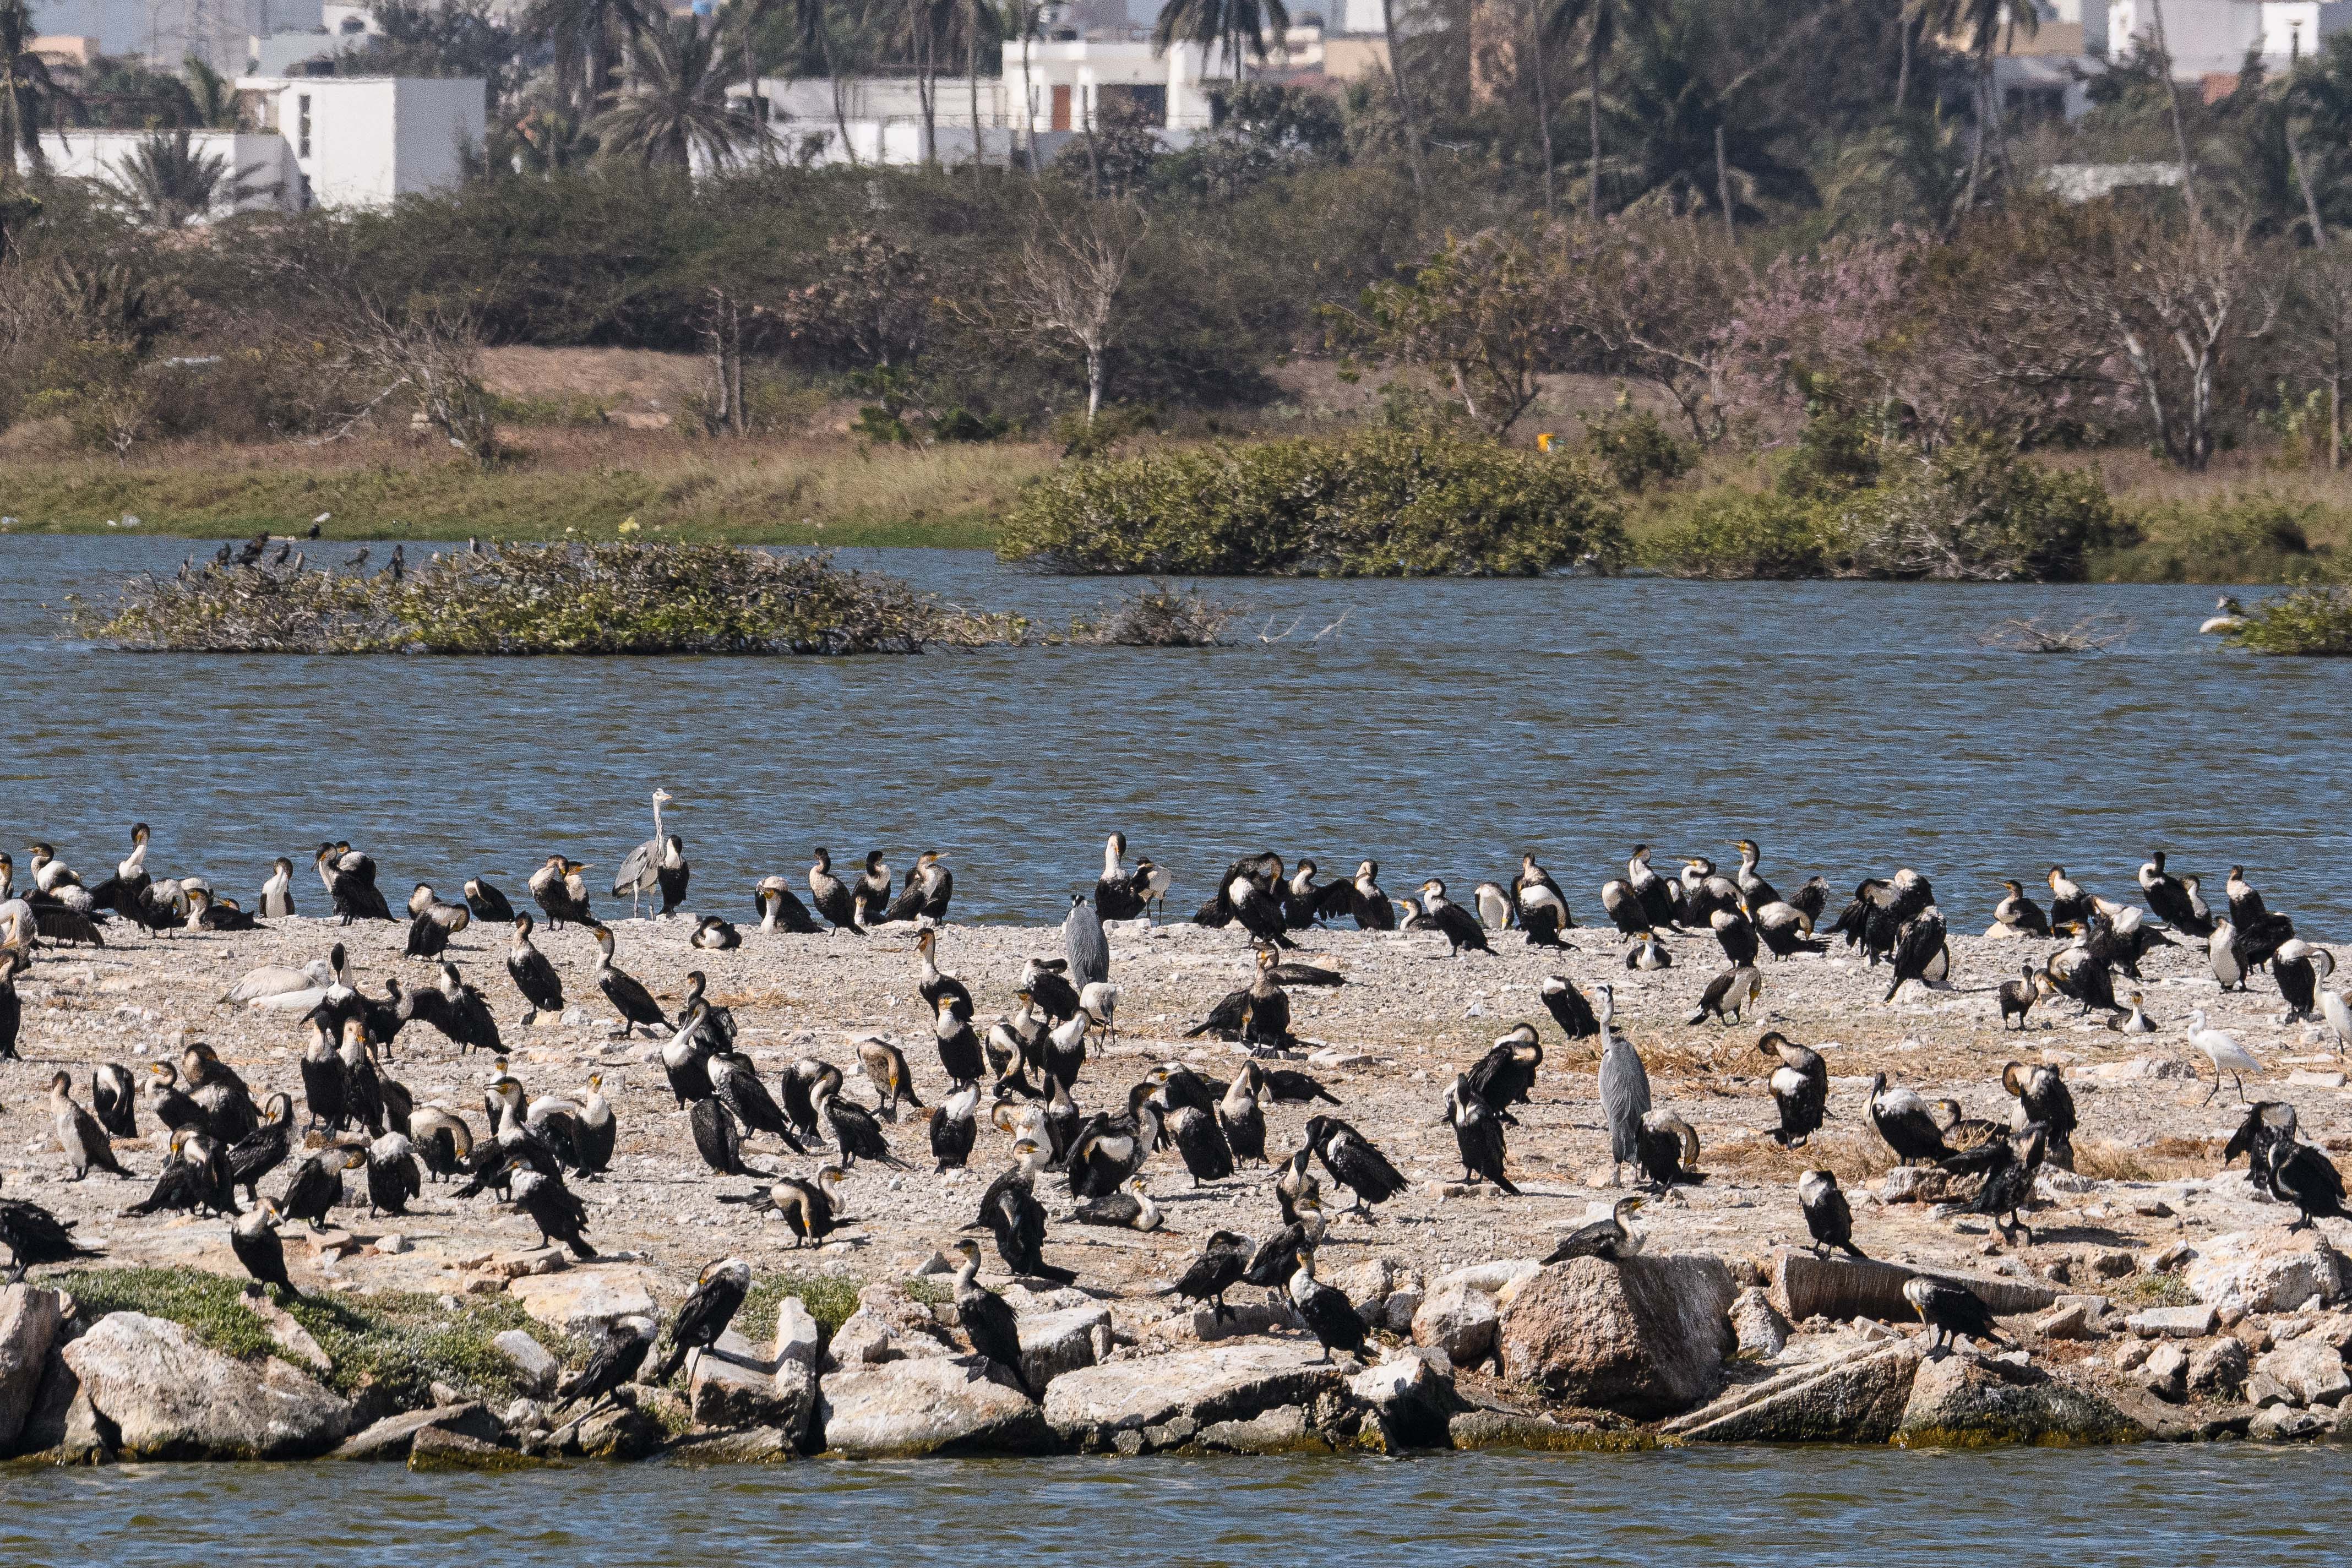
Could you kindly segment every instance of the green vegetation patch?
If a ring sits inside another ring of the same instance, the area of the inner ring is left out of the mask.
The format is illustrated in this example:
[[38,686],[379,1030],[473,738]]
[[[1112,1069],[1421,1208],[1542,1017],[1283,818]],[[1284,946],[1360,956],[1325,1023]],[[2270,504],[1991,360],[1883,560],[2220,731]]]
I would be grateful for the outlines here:
[[[530,1333],[562,1359],[578,1359],[570,1340],[530,1317],[518,1301],[506,1294],[460,1298],[457,1310],[445,1309],[436,1296],[412,1291],[363,1296],[312,1295],[280,1304],[318,1342],[333,1364],[323,1380],[341,1395],[376,1388],[397,1408],[417,1408],[432,1404],[430,1386],[436,1380],[498,1402],[520,1394],[511,1363],[490,1342],[499,1333],[517,1328]],[[73,1271],[48,1281],[73,1293],[79,1315],[91,1320],[117,1311],[134,1311],[180,1323],[208,1347],[236,1359],[254,1360],[280,1352],[269,1337],[267,1322],[247,1307],[242,1281],[190,1268],[135,1268]]]
[[791,1271],[755,1278],[732,1325],[754,1345],[769,1342],[773,1335],[781,1302],[787,1297],[798,1297],[824,1334],[829,1337],[857,1310],[860,1281],[848,1278]]
[[1335,440],[1307,438],[1148,454],[1117,460],[1072,463],[1033,482],[1005,521],[1000,555],[1081,572],[1312,575],[1532,575],[1581,563],[1613,567],[1626,552],[1622,517],[1612,489],[1582,460],[1521,451],[1445,434],[1382,431]]
[[553,544],[449,552],[411,570],[364,576],[267,564],[218,566],[127,579],[110,607],[69,603],[68,619],[78,632],[100,642],[135,651],[472,654],[842,654],[918,651],[933,643],[972,645],[1006,639],[1012,626],[953,610],[896,578],[836,569],[823,556],[781,556],[724,545]]
[[2229,644],[2269,655],[2312,657],[2352,657],[2352,588],[2315,585],[2298,588],[2255,605],[2243,615],[2241,626],[2228,636]]

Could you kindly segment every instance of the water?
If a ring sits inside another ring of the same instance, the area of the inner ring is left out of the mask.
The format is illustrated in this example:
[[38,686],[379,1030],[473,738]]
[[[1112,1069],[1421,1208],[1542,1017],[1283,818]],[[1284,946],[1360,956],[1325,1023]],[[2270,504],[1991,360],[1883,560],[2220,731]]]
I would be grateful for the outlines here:
[[[1052,920],[1097,871],[1100,839],[1114,827],[1179,876],[1171,906],[1193,907],[1234,853],[1265,847],[1318,856],[1328,876],[1376,858],[1391,892],[1440,874],[1462,891],[1536,847],[1585,917],[1633,840],[1731,863],[1730,838],[1757,837],[1784,892],[1818,869],[1842,887],[1906,862],[1930,874],[1957,928],[1988,916],[2002,875],[2029,882],[2057,860],[2095,889],[2124,893],[2151,847],[2218,885],[2231,862],[2322,934],[2352,935],[2337,799],[2352,753],[2339,718],[2352,691],[2352,662],[2254,658],[2194,637],[2211,588],[1689,584],[1671,581],[1280,582],[1212,585],[1247,606],[1239,646],[1214,650],[1028,649],[860,658],[456,659],[128,656],[61,642],[43,605],[144,566],[169,571],[192,546],[175,540],[39,537],[0,540],[0,653],[12,668],[0,847],[47,837],[87,877],[120,858],[134,816],[155,825],[157,868],[203,871],[230,889],[257,888],[273,856],[342,837],[375,854],[389,889],[491,872],[512,884],[557,849],[608,870],[651,830],[646,796],[657,783],[675,792],[700,907],[748,914],[759,875],[802,871],[817,843],[847,858],[881,847],[901,872],[919,848],[948,849],[964,918]],[[1059,621],[1105,603],[1119,584],[1012,571],[969,552],[869,552],[847,555],[970,603]],[[2067,620],[2097,611],[2133,618],[2129,646],[2095,660],[1990,652],[1974,637],[2011,616]]]
[[23,1568],[161,1568],[233,1560],[247,1568],[396,1568],[477,1562],[693,1568],[735,1561],[951,1561],[971,1568],[1113,1563],[1412,1563],[1430,1568],[1772,1562],[1778,1568],[1967,1560],[2066,1564],[2338,1563],[2347,1485],[2340,1450],[2231,1447],[1934,1453],[1815,1448],[1629,1455],[1438,1454],[1402,1461],[1273,1459],[814,1462],[757,1471],[605,1467],[498,1478],[417,1477],[392,1466],[134,1467],[118,1470],[17,1472],[0,1484],[0,1559]]

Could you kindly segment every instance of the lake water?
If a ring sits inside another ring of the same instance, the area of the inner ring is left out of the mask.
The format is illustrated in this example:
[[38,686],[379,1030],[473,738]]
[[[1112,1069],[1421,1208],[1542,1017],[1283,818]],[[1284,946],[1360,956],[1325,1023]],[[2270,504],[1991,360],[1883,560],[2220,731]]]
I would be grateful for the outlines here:
[[231,1561],[245,1568],[442,1568],[455,1563],[695,1568],[727,1563],[955,1563],[967,1568],[1343,1562],[1423,1568],[1768,1563],[1779,1568],[1970,1561],[2034,1565],[2340,1564],[2347,1489],[2343,1450],[2224,1447],[1946,1453],[1816,1448],[1608,1455],[1440,1454],[1400,1461],[1236,1458],[856,1464],[823,1460],[756,1470],[596,1467],[510,1477],[418,1477],[393,1466],[134,1467],[118,1470],[16,1472],[0,1480],[0,1559],[20,1568],[167,1568]]
[[[900,871],[921,847],[948,849],[965,918],[1052,920],[1093,877],[1111,829],[1178,874],[1171,908],[1192,909],[1237,851],[1311,852],[1330,875],[1376,858],[1391,892],[1439,874],[1462,892],[1536,848],[1586,919],[1633,841],[1732,863],[1731,838],[1757,837],[1784,892],[1818,869],[1841,888],[1906,863],[1928,872],[1956,928],[1988,919],[2001,875],[2034,881],[2055,860],[2095,889],[2125,895],[2146,852],[2161,845],[2213,895],[2232,861],[2320,935],[2352,936],[2341,808],[2352,662],[2253,658],[2194,636],[2211,588],[1696,584],[1662,580],[1217,583],[1211,592],[1246,605],[1238,646],[1211,650],[1028,649],[860,658],[459,659],[129,656],[61,642],[47,604],[205,547],[162,538],[0,538],[0,652],[10,670],[0,846],[47,837],[88,878],[121,857],[134,817],[154,825],[156,868],[203,871],[231,890],[257,889],[271,858],[343,837],[377,856],[388,890],[491,872],[510,885],[558,849],[608,870],[651,830],[646,795],[667,786],[696,879],[695,907],[749,914],[758,876],[803,870],[817,843],[849,859],[882,847]],[[861,552],[844,561],[893,571],[960,601],[1063,622],[1115,596],[1118,583],[1035,575],[967,552]],[[1975,637],[2010,616],[2067,621],[2097,612],[2130,617],[2129,644],[2097,658],[1988,652]]]

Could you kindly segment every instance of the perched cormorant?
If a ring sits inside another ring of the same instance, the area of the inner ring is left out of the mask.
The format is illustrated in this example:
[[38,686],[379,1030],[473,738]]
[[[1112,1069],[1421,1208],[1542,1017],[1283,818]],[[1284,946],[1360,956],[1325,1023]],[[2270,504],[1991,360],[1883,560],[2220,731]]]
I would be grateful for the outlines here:
[[2344,1207],[2346,1190],[2340,1172],[2319,1148],[2289,1136],[2272,1141],[2267,1152],[2268,1184],[2273,1194],[2297,1205],[2300,1216],[2291,1228],[2308,1228],[2317,1217],[2351,1218]]
[[767,1189],[741,1196],[720,1194],[719,1202],[748,1205],[755,1214],[779,1213],[793,1236],[795,1248],[824,1240],[840,1220],[829,1189],[846,1181],[841,1168],[829,1165],[821,1168],[813,1179],[782,1177]]
[[1539,994],[1544,1005],[1568,1039],[1574,1040],[1597,1036],[1600,1032],[1599,1021],[1589,1000],[1565,975],[1549,975],[1540,983]]
[[2021,978],[2003,982],[1997,993],[2002,1027],[2005,1031],[2013,1017],[2021,1030],[2025,1027],[2027,1014],[2041,997],[2042,991],[2042,974],[2030,963],[2021,965]]
[[1505,1194],[1516,1196],[1519,1192],[1505,1173],[1506,1150],[1503,1124],[1497,1114],[1477,1092],[1466,1074],[1457,1074],[1445,1097],[1447,1117],[1453,1126],[1465,1173],[1464,1181],[1485,1180]]
[[1547,1266],[1589,1257],[1618,1263],[1639,1253],[1643,1239],[1641,1233],[1626,1223],[1628,1216],[1643,1205],[1647,1199],[1635,1194],[1616,1201],[1609,1216],[1582,1225],[1561,1239],[1542,1260]]
[[91,1110],[110,1136],[130,1139],[138,1137],[136,1122],[136,1082],[127,1068],[117,1063],[107,1063],[93,1070],[91,1080]]
[[669,1327],[670,1351],[651,1373],[650,1381],[657,1384],[669,1380],[695,1350],[708,1352],[731,1323],[749,1290],[751,1275],[751,1265],[741,1258],[728,1258],[704,1267],[695,1287],[681,1304]]
[[596,923],[593,928],[601,957],[596,977],[598,988],[619,1014],[623,1024],[616,1035],[632,1035],[638,1026],[657,1030],[671,1027],[670,1021],[642,984],[617,967],[614,962],[614,938],[609,927]]
[[2078,1125],[2074,1101],[2058,1066],[2008,1063],[2000,1075],[2003,1088],[2019,1100],[2012,1121],[2012,1131],[2021,1131],[2027,1123],[2039,1123],[2045,1129],[2045,1153],[2049,1163],[2068,1172],[2075,1169],[2072,1136]]
[[29,1201],[0,1198],[0,1244],[9,1247],[11,1282],[22,1282],[27,1268],[102,1256],[101,1250],[83,1247],[71,1237],[77,1222],[59,1219],[42,1205]]
[[1705,1180],[1704,1174],[1694,1169],[1701,1148],[1696,1131],[1680,1116],[1669,1110],[1654,1110],[1644,1115],[1639,1142],[1638,1165],[1653,1184],[1663,1189],[1687,1182],[1695,1184]]
[[1694,1026],[1711,1016],[1726,1026],[1741,1016],[1746,1007],[1761,998],[1761,976],[1754,967],[1742,964],[1717,974],[1706,987],[1695,1010],[1685,1021]]
[[1561,947],[1560,933],[1575,924],[1559,885],[1529,852],[1523,854],[1520,872],[1511,887],[1513,910],[1530,946]]
[[1799,1201],[1816,1253],[1835,1247],[1858,1259],[1866,1257],[1853,1242],[1853,1217],[1850,1206],[1832,1173],[1826,1170],[1809,1170],[1800,1174],[1797,1188]]
[[1086,1201],[1076,1207],[1070,1216],[1074,1223],[1146,1232],[1156,1230],[1162,1222],[1162,1212],[1146,1192],[1146,1178],[1140,1173],[1130,1178],[1122,1191]]
[[1308,1120],[1304,1130],[1305,1140],[1337,1183],[1348,1188],[1355,1199],[1354,1208],[1370,1217],[1373,1206],[1402,1193],[1409,1184],[1377,1146],[1347,1121],[1320,1114]]
[[412,920],[404,955],[410,957],[436,958],[445,952],[451,937],[466,930],[474,919],[468,904],[439,899],[428,884],[417,883],[407,906]]
[[1234,1175],[1234,1158],[1213,1112],[1185,1105],[1172,1112],[1167,1120],[1168,1133],[1197,1189],[1205,1181],[1220,1181]]
[[2150,911],[2172,928],[2194,938],[2210,937],[2213,923],[2209,910],[2200,909],[2188,884],[2166,871],[2166,852],[2159,849],[2139,868],[2137,879]]
[[944,852],[927,850],[920,853],[908,871],[901,895],[888,906],[885,918],[887,921],[910,921],[919,919],[937,921],[944,919],[952,896],[952,874],[942,863]]
[[875,1114],[861,1105],[840,1098],[838,1079],[829,1079],[820,1083],[812,1098],[814,1110],[831,1130],[845,1168],[853,1166],[858,1158],[866,1158],[895,1165],[902,1163],[892,1154]]
[[688,939],[688,945],[700,951],[732,951],[740,948],[741,939],[739,930],[732,924],[719,916],[705,916],[700,919]]
[[1992,1218],[2003,1240],[2020,1233],[2030,1246],[2033,1233],[2019,1214],[2022,1205],[2032,1197],[2035,1177],[2046,1152],[2046,1129],[2039,1122],[2029,1122],[2006,1138],[1996,1137],[1944,1160],[1941,1169],[1958,1174],[1983,1172],[1983,1182],[1969,1211]]
[[553,855],[528,878],[528,889],[553,927],[559,929],[566,923],[593,925],[596,923],[591,909],[587,886],[581,874],[592,867],[587,863],[572,861],[560,855]]
[[477,877],[466,879],[461,889],[468,908],[476,920],[490,924],[511,925],[517,918],[517,911],[502,890],[484,878]]
[[1113,832],[1106,841],[1102,873],[1097,883],[1094,897],[1095,911],[1100,921],[1134,920],[1145,914],[1148,885],[1141,871],[1131,875],[1125,870],[1123,861],[1128,847],[1124,833]]
[[1365,1322],[1342,1291],[1316,1280],[1314,1273],[1315,1248],[1310,1243],[1297,1247],[1297,1267],[1288,1284],[1292,1308],[1323,1349],[1323,1361],[1331,1361],[1335,1351],[1343,1350],[1360,1357],[1364,1352],[1368,1331]]
[[70,1075],[61,1070],[51,1079],[49,1103],[54,1133],[75,1173],[68,1180],[81,1182],[92,1169],[109,1172],[120,1178],[130,1179],[132,1174],[118,1161],[103,1126],[72,1099]]
[[586,1209],[581,1199],[565,1186],[558,1175],[528,1169],[514,1175],[511,1190],[514,1203],[531,1218],[541,1234],[542,1247],[562,1240],[579,1259],[593,1259],[597,1255],[593,1247],[583,1237],[587,1224]]
[[250,1277],[264,1287],[274,1286],[289,1299],[300,1300],[300,1294],[289,1277],[282,1241],[276,1229],[277,1205],[271,1200],[262,1200],[256,1207],[236,1219],[229,1227],[229,1248]]
[[813,909],[836,930],[865,934],[857,922],[856,899],[848,884],[833,871],[830,850],[820,847],[814,851],[814,858],[807,878]]
[[1187,1300],[1208,1303],[1215,1320],[1221,1321],[1232,1315],[1223,1294],[1241,1280],[1252,1259],[1254,1247],[1249,1238],[1223,1228],[1212,1232],[1199,1253],[1173,1286],[1172,1292]]
[[1215,1116],[1235,1163],[1245,1161],[1265,1165],[1265,1125],[1263,1111],[1256,1098],[1255,1065],[1245,1061],[1216,1104]]
[[856,921],[860,927],[868,929],[885,921],[893,892],[893,875],[881,850],[872,850],[865,858],[862,873],[851,888]]
[[1821,1126],[1826,1116],[1828,1080],[1825,1060],[1816,1052],[1790,1041],[1779,1031],[1769,1031],[1759,1039],[1758,1047],[1762,1054],[1778,1058],[1779,1065],[1770,1073],[1769,1083],[1781,1122],[1770,1136],[1784,1148],[1802,1147]]
[[755,887],[756,908],[760,916],[760,929],[764,932],[783,931],[797,934],[817,934],[820,930],[806,906],[793,890],[787,879],[779,874],[764,878]]
[[1995,910],[1995,927],[1987,934],[2018,938],[2048,938],[2052,933],[2048,919],[2040,907],[2026,896],[2021,880],[2011,879],[2000,882],[2007,892]]
[[1931,1348],[1961,1337],[1985,1342],[2009,1342],[1995,1330],[1990,1310],[1982,1300],[1964,1287],[1916,1277],[1906,1281],[1901,1290],[1925,1325]]
[[251,1201],[258,1202],[257,1182],[287,1161],[293,1145],[292,1104],[290,1097],[281,1092],[268,1097],[266,1119],[262,1125],[227,1148],[224,1157],[231,1187],[243,1186]]
[[974,1352],[1006,1373],[1024,1392],[1033,1393],[1024,1373],[1017,1321],[1013,1308],[1003,1298],[980,1287],[977,1282],[981,1256],[980,1245],[970,1237],[960,1239],[953,1247],[962,1258],[951,1279],[959,1325]]
[[1931,979],[1938,961],[1948,964],[1945,925],[1936,906],[1931,903],[1900,925],[1891,956],[1892,978],[1882,1002],[1892,1003],[1906,981]]
[[929,1138],[937,1173],[965,1167],[976,1137],[976,1112],[981,1092],[980,1087],[975,1081],[956,1092],[929,1111]]
[[422,1183],[411,1140],[395,1131],[374,1140],[365,1152],[366,1177],[371,1219],[380,1213],[402,1216],[407,1213],[407,1204],[420,1195]]
[[1508,1108],[1513,1104],[1528,1102],[1543,1058],[1543,1049],[1534,1026],[1522,1022],[1497,1041],[1466,1075],[1467,1085],[1503,1122],[1515,1122]]
[[331,1147],[309,1157],[297,1170],[278,1205],[286,1218],[299,1220],[314,1230],[321,1226],[333,1208],[341,1201],[344,1189],[343,1172],[364,1164],[363,1150]]
[[911,1070],[902,1051],[893,1042],[881,1037],[869,1035],[859,1039],[855,1045],[862,1069],[877,1092],[879,1114],[886,1120],[895,1121],[901,1100],[918,1110],[925,1108],[913,1088]]
[[372,858],[352,849],[347,843],[321,843],[314,858],[314,866],[330,897],[333,913],[343,926],[360,920],[395,920],[375,883],[376,868]]
[[1645,972],[1656,972],[1672,967],[1672,954],[1664,945],[1655,930],[1644,930],[1637,935],[1623,957],[1626,969]]
[[1424,915],[1448,941],[1450,953],[1457,954],[1465,950],[1492,953],[1492,948],[1477,918],[1468,910],[1447,898],[1444,880],[1432,878],[1420,887]]
[[1868,1115],[1873,1126],[1903,1164],[1940,1162],[1952,1154],[1927,1102],[1912,1089],[1888,1087],[1885,1073],[1874,1074],[1871,1084]]
[[586,1401],[592,1412],[625,1384],[634,1380],[646,1359],[657,1330],[645,1319],[617,1319],[608,1326],[604,1338],[578,1372],[559,1386],[556,1396],[560,1405]]

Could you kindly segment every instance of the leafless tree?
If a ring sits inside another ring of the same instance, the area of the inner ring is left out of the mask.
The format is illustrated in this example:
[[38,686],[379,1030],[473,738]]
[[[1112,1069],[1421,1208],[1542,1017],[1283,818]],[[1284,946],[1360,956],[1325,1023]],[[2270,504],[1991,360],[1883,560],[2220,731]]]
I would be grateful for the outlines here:
[[478,324],[469,312],[427,303],[392,309],[364,295],[352,303],[341,335],[343,361],[374,390],[351,424],[404,390],[415,398],[424,419],[453,445],[483,468],[493,466],[501,455],[489,396],[481,380],[481,343]]
[[1039,341],[1075,347],[1084,357],[1087,387],[1087,419],[1090,426],[1099,410],[1118,299],[1125,284],[1132,257],[1148,232],[1149,219],[1126,204],[1095,203],[1066,219],[1043,211],[1024,246],[1019,263],[1008,282],[1006,301],[1020,329]]

